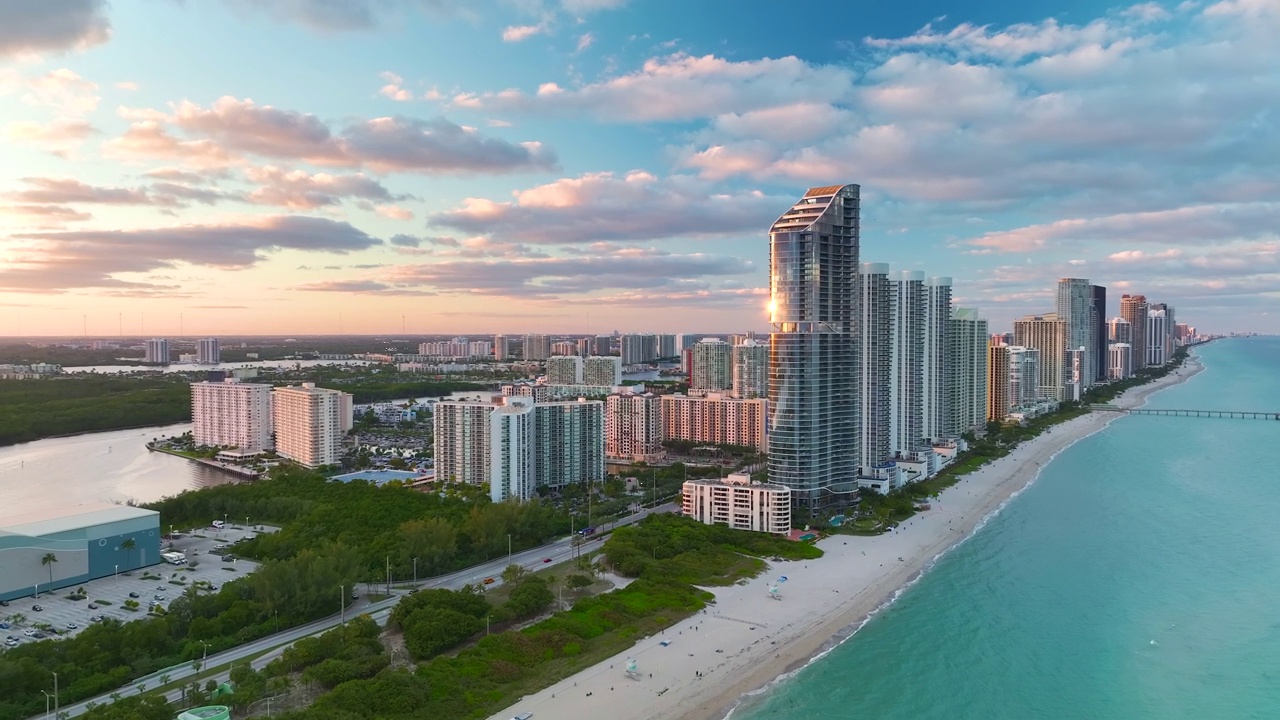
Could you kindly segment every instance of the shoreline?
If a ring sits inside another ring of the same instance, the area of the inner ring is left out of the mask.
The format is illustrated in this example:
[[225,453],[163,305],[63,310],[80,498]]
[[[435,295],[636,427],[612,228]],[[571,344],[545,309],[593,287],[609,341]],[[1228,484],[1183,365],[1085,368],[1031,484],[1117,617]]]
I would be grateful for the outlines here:
[[[529,696],[490,717],[494,720],[507,720],[521,711],[553,717],[584,717],[605,712],[618,720],[655,720],[674,717],[713,720],[732,717],[738,709],[837,648],[916,583],[945,554],[969,538],[1040,477],[1041,470],[1061,452],[1125,415],[1121,413],[1091,412],[1059,424],[960,479],[933,501],[933,509],[913,516],[891,532],[876,537],[833,535],[817,543],[826,554],[818,560],[774,563],[759,576],[739,585],[712,589],[717,599],[703,610],[655,636],[642,638],[630,649]],[[1165,377],[1128,390],[1113,402],[1126,410],[1143,406],[1152,394],[1187,380],[1205,368],[1193,354],[1182,367]],[[639,662],[641,681],[627,679],[622,671],[629,657]],[[779,574],[789,578],[781,587],[782,602],[769,598],[768,588]]]

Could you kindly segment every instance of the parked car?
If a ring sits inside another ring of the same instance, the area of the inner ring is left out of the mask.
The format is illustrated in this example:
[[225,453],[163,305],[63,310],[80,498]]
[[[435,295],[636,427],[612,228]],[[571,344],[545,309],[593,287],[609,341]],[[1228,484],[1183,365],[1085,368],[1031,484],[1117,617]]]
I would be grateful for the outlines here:
[[512,720],[529,720],[533,717],[533,713],[529,712],[525,712],[517,715],[512,718]]
[[165,600],[165,596],[161,594],[155,594],[153,599],[157,601],[161,601]]
[[6,630],[11,628],[10,623],[0,622],[0,630]]
[[233,555],[225,555],[222,559],[223,562],[234,562],[237,558]]
[[128,596],[135,599],[140,598],[140,594],[137,592],[129,592]]
[[41,632],[35,632],[31,637],[37,640],[46,638],[45,634]]
[[4,600],[0,600],[0,607],[7,607],[9,606],[9,602]]
[[73,622],[66,625],[66,629],[70,630],[74,630],[78,629],[78,625]]
[[4,642],[5,645],[9,647],[14,647],[18,645],[19,641],[12,639],[6,639]]
[[33,607],[33,611],[40,612],[44,611],[44,607],[41,605],[34,605]]
[[92,603],[87,606],[89,610],[93,610],[98,609],[99,605]]
[[28,637],[34,637],[38,631],[29,628],[25,630],[24,629],[23,634]]

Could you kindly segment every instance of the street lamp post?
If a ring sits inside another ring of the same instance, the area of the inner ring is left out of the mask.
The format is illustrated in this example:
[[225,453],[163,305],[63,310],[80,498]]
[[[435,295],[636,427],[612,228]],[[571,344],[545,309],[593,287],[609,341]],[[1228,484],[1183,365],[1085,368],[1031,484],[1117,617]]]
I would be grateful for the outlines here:
[[512,545],[511,534],[507,533],[508,543],[508,565],[512,564]]
[[203,647],[203,652],[201,664],[201,672],[207,667],[207,651],[208,645],[206,641],[200,640]]
[[487,614],[486,619],[486,635],[488,636],[490,633],[490,620],[492,616]]
[[46,699],[46,712],[45,719],[49,718],[50,714],[50,703],[51,697],[47,691],[41,690]]
[[417,579],[417,565],[418,559],[416,556],[413,560],[413,581],[416,587]]
[[114,569],[113,578],[118,577],[118,568],[119,568],[118,564],[114,566]]
[[54,710],[55,718],[58,714],[60,708],[58,686],[58,674],[53,671],[54,687]]
[[345,585],[340,585],[340,623],[345,626],[345,599],[346,595],[345,590]]

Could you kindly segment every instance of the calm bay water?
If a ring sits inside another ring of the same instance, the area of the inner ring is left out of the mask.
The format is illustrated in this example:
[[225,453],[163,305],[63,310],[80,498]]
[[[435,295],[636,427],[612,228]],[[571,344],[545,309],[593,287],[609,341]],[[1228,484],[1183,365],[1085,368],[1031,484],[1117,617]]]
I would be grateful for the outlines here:
[[152,438],[185,433],[192,427],[188,423],[158,427],[106,432],[50,439],[0,448],[0,515],[6,516],[74,504],[96,502],[152,501],[187,490],[235,481],[235,477],[175,456],[148,451],[144,444]]
[[[1280,445],[1280,421],[1129,417],[1071,447],[1045,468],[1040,479],[976,535],[946,555],[919,582],[839,648],[735,712],[735,720],[823,718],[1098,718],[1135,719],[1280,717],[1280,514],[1280,481],[1268,452]],[[1187,382],[1154,395],[1146,407],[1280,411],[1280,337],[1223,340],[1197,350],[1208,368]]]

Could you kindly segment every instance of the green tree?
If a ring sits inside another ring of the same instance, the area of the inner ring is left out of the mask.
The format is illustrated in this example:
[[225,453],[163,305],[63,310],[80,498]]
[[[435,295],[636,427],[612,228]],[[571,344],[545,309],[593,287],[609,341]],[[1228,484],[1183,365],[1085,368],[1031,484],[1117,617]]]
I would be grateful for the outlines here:
[[451,523],[441,517],[431,517],[423,519],[411,520],[400,525],[401,567],[412,566],[413,558],[418,558],[418,568],[420,576],[427,576],[437,574],[449,568],[457,552],[457,531]]
[[510,585],[515,585],[528,573],[520,564],[512,563],[502,570],[501,576],[505,584]]
[[59,561],[55,553],[50,552],[44,555],[41,560],[41,564],[48,567],[49,573],[49,581],[51,587],[53,583],[53,565]]

